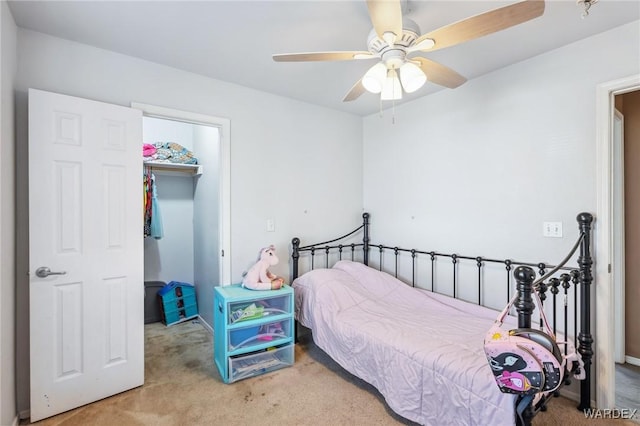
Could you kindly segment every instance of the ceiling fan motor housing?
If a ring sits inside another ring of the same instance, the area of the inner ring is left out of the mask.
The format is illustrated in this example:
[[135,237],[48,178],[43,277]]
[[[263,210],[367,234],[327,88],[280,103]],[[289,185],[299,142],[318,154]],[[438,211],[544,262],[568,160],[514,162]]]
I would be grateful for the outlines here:
[[406,55],[406,49],[414,43],[420,34],[420,28],[415,22],[407,18],[403,18],[403,32],[399,37],[397,36],[393,44],[391,45],[384,40],[380,38],[373,28],[369,34],[367,43],[368,47],[368,50],[374,55],[381,57],[384,61],[391,60],[395,62],[395,58],[398,58],[403,62]]

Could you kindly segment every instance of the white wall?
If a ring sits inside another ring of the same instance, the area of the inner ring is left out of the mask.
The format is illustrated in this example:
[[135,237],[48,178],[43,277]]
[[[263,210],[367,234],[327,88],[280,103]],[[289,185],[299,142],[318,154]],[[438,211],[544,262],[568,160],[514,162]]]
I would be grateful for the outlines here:
[[157,202],[163,225],[163,236],[160,240],[149,236],[144,239],[144,248],[145,252],[144,261],[144,281],[162,281],[166,282],[175,281],[194,283],[193,256],[194,252],[193,199],[193,178],[186,174],[172,174],[154,173],[157,191]]
[[15,374],[15,251],[14,241],[15,217],[14,160],[15,156],[14,95],[14,84],[17,64],[16,49],[17,29],[7,3],[3,1],[0,5],[0,89],[1,93],[0,106],[0,254],[0,425],[11,425],[16,419]]
[[[391,112],[387,110],[382,118],[372,115],[364,119],[364,208],[372,213],[372,242],[466,255],[558,263],[579,236],[575,216],[582,211],[596,213],[596,166],[595,101],[597,84],[640,72],[640,26],[637,21],[472,80],[454,90],[445,90],[395,108],[396,124],[391,124]],[[543,238],[542,231],[543,221],[563,222],[564,238]]]
[[[232,281],[240,281],[242,272],[254,262],[257,250],[271,242],[276,246],[282,262],[272,270],[279,275],[289,276],[289,267],[286,261],[292,236],[303,236],[306,241],[325,238],[355,227],[359,222],[362,203],[362,122],[359,117],[265,93],[122,55],[26,30],[20,29],[18,35],[17,118],[19,168],[26,160],[26,120],[27,108],[26,91],[30,87],[122,105],[129,105],[132,101],[231,119],[231,249]],[[18,407],[22,410],[29,406],[28,337],[28,295],[23,288],[17,294],[18,324]],[[18,266],[18,289],[26,286],[27,254],[25,247],[27,224],[21,218],[17,225],[19,254],[23,259]],[[24,196],[18,200],[18,218],[25,217],[28,205]],[[18,184],[19,192],[27,192],[25,174],[21,173]],[[275,232],[266,232],[266,217],[275,219]]]
[[151,117],[143,117],[143,143],[147,143],[152,144],[162,142],[175,142],[180,144],[189,150],[193,150],[193,137],[194,130],[192,124],[183,122],[164,119]]

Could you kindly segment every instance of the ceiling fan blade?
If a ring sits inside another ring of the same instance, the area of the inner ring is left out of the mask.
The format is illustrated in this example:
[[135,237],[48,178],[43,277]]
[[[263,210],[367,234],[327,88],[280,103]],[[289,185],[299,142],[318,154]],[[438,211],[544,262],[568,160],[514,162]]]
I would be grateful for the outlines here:
[[362,84],[362,79],[359,79],[354,85],[344,98],[342,102],[347,102],[352,101],[356,99],[363,94],[366,90]]
[[465,19],[440,28],[423,35],[416,40],[414,46],[427,39],[434,39],[435,45],[428,51],[432,51],[452,46],[477,38],[491,34],[499,31],[525,22],[540,16],[544,13],[546,3],[542,0],[527,0],[500,8]]
[[[399,0],[367,0],[367,4],[373,27],[380,38],[388,43],[393,44],[395,40],[401,38],[403,33],[402,16],[402,8]],[[388,35],[384,36],[386,32]]]
[[461,85],[467,81],[467,79],[453,70],[434,61],[421,57],[414,57],[409,60],[419,62],[419,66],[426,75],[428,81],[449,88],[455,88]]
[[369,52],[365,51],[335,51],[333,52],[308,52],[302,53],[280,54],[273,54],[273,60],[277,62],[293,62],[316,61],[336,61],[345,60],[364,59],[377,58]]

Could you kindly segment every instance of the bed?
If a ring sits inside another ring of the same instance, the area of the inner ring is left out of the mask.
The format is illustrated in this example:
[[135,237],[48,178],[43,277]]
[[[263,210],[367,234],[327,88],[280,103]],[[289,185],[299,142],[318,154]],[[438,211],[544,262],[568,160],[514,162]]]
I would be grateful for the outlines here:
[[[296,321],[311,330],[314,342],[347,371],[376,387],[392,410],[411,421],[427,425],[498,425],[529,424],[539,411],[544,411],[551,394],[530,401],[512,394],[500,393],[483,350],[484,336],[495,320],[498,312],[495,307],[485,307],[484,283],[489,267],[499,265],[506,271],[505,304],[514,290],[517,294],[516,307],[505,328],[537,326],[532,294],[535,290],[545,302],[544,308],[557,335],[569,336],[569,344],[562,348],[569,353],[576,347],[584,365],[572,362],[565,377],[567,385],[572,373],[581,373],[579,410],[590,407],[592,339],[589,327],[591,274],[590,235],[592,216],[585,213],[578,215],[580,234],[570,253],[555,266],[541,262],[519,262],[395,247],[370,243],[369,214],[364,213],[362,225],[344,236],[317,244],[301,246],[299,237],[292,240],[292,284],[295,293]],[[446,265],[451,268],[452,290],[446,295],[438,293],[437,271]],[[461,276],[465,261],[477,274],[477,282]],[[423,275],[432,278],[426,288],[417,281]],[[340,243],[362,233],[362,242]],[[577,251],[577,267],[566,266]],[[469,299],[469,287],[478,297]],[[402,261],[409,263],[403,270]]]

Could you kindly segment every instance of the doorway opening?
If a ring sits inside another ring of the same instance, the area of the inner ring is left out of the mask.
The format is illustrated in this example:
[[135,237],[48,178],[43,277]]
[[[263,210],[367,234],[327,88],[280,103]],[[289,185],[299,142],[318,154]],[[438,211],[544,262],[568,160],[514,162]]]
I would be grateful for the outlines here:
[[613,148],[613,230],[613,267],[615,334],[615,408],[640,409],[640,316],[634,308],[640,300],[640,289],[637,284],[640,279],[640,269],[635,261],[640,253],[640,247],[638,230],[640,226],[640,187],[637,183],[640,179],[640,173],[637,165],[640,161],[640,121],[640,91],[637,90],[614,95],[613,126],[612,140]]
[[143,143],[158,143],[175,142],[191,152],[198,161],[198,167],[185,170],[178,168],[151,167],[156,183],[157,206],[160,212],[162,231],[162,238],[146,237],[144,245],[145,256],[144,281],[162,282],[179,281],[195,285],[199,316],[204,326],[212,332],[213,320],[213,294],[215,286],[229,284],[231,272],[230,247],[230,122],[226,119],[142,104],[133,103],[131,107],[143,110]]
[[624,202],[620,189],[623,183],[620,177],[616,175],[624,155],[615,143],[615,100],[616,96],[635,91],[640,90],[640,75],[626,78],[602,84],[597,87],[596,100],[596,125],[597,145],[596,149],[597,167],[597,213],[595,250],[597,259],[596,270],[595,300],[597,313],[595,346],[598,357],[596,367],[597,382],[596,389],[596,404],[598,408],[616,408],[616,359],[620,357],[617,335],[610,330],[623,331],[616,328],[616,321],[620,324],[620,318],[616,316],[617,304],[622,303],[615,284],[626,271],[621,267],[624,251],[620,244],[624,224],[620,223],[621,206]]

